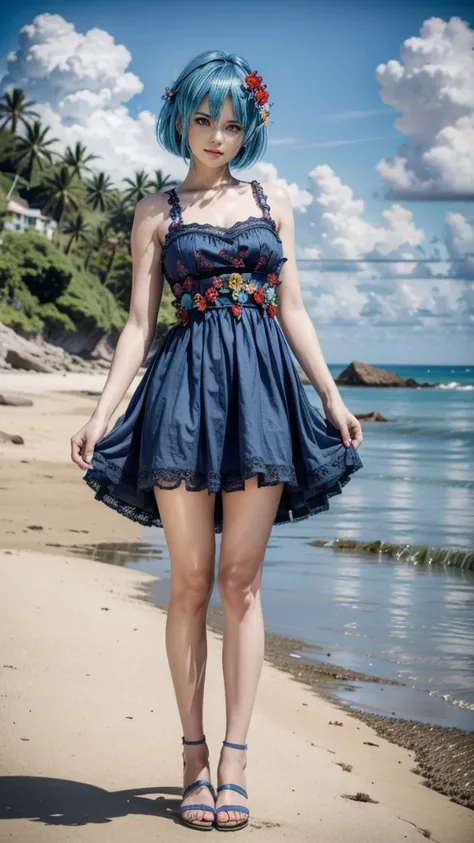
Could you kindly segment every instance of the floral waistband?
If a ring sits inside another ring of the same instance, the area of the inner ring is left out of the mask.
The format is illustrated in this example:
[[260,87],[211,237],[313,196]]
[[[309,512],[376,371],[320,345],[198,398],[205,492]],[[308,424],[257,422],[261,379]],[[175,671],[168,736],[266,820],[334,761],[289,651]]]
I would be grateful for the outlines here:
[[240,318],[242,313],[242,307],[249,306],[260,307],[273,319],[276,314],[276,309],[278,302],[276,287],[281,283],[277,274],[245,273],[233,272],[214,276],[206,279],[196,279],[189,277],[182,282],[176,282],[172,284],[172,290],[176,297],[172,303],[176,310],[179,321],[186,325],[193,310],[205,311],[212,308],[225,307],[230,307],[234,317]]

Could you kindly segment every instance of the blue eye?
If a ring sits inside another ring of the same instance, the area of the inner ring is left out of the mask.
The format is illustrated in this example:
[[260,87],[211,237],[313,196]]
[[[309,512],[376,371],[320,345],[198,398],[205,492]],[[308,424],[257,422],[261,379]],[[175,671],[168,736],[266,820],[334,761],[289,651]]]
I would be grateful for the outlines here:
[[[195,122],[199,125],[209,125],[209,121],[207,118],[199,116],[199,117],[195,118]],[[237,125],[233,124],[227,127],[227,128],[231,130],[233,132],[237,133],[241,131],[241,127]]]

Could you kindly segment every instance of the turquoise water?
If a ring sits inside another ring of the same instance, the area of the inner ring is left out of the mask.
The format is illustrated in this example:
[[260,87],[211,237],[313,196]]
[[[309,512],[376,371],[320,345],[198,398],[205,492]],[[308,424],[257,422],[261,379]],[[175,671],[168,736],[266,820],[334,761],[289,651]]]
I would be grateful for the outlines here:
[[[266,627],[271,632],[302,638],[332,654],[326,660],[381,677],[407,683],[402,688],[358,683],[346,699],[357,707],[474,729],[474,573],[450,568],[416,566],[407,561],[344,553],[309,545],[310,540],[343,538],[469,549],[474,546],[474,367],[448,366],[413,367],[376,364],[422,382],[441,382],[441,388],[426,389],[346,387],[340,390],[346,404],[353,413],[380,411],[388,423],[363,423],[364,440],[360,451],[365,467],[345,486],[342,495],[332,498],[329,511],[292,525],[274,526],[265,559],[263,593]],[[164,549],[162,561],[137,566],[168,578],[169,562],[162,530],[146,530],[143,537]],[[319,399],[312,387],[306,387],[310,400],[320,407]],[[345,367],[333,365],[331,371],[334,377]]]
[[[474,362],[472,366],[446,365],[433,365],[429,366],[421,365],[392,364],[374,363],[373,365],[379,368],[398,373],[402,378],[407,379],[412,378],[421,383],[440,383],[443,389],[451,389],[468,388],[468,390],[474,390]],[[331,373],[335,378],[346,366],[346,364],[328,364]]]

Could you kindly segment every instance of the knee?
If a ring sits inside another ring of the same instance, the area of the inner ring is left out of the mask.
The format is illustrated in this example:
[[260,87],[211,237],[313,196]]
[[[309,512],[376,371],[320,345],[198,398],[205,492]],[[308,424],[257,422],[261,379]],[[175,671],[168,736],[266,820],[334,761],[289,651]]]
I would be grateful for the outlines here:
[[259,577],[248,563],[248,558],[244,567],[243,560],[236,560],[231,563],[226,562],[225,565],[221,565],[218,582],[220,595],[224,605],[236,611],[240,614],[243,614],[254,605],[258,595]]
[[190,612],[197,611],[208,604],[213,588],[213,571],[195,570],[183,572],[177,577],[172,577],[171,600],[177,605]]

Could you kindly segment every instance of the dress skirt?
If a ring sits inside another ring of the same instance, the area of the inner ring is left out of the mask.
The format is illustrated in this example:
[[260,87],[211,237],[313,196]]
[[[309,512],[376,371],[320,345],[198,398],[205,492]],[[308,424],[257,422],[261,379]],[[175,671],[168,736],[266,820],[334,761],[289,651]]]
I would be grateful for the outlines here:
[[187,490],[215,492],[214,532],[221,533],[223,516],[221,491],[236,492],[245,489],[245,481],[257,474],[259,486],[285,483],[274,524],[282,524],[302,519],[329,509],[329,498],[339,494],[352,473],[363,466],[356,449],[343,445],[339,431],[310,403],[293,362],[287,341],[277,320],[267,317],[258,307],[246,306],[237,320],[228,307],[194,313],[188,325],[178,324],[171,328],[151,360],[126,409],[95,448],[91,467],[82,478],[95,492],[95,498],[130,519],[147,526],[163,527],[153,488],[174,489],[184,481]]

